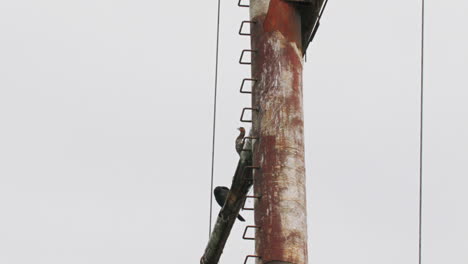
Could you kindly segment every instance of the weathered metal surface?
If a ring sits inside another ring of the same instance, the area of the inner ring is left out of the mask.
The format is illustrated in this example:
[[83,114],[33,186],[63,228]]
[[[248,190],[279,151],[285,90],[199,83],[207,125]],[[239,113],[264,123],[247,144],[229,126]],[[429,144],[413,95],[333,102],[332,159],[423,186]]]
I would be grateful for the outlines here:
[[[319,20],[320,12],[326,0],[282,0],[294,5],[299,14],[301,22],[301,26],[300,33],[301,37],[300,41],[302,49],[302,54],[305,53],[308,46],[314,35],[314,30],[315,32],[319,25]],[[289,23],[289,21],[285,21],[279,18],[278,23]],[[286,13],[284,17],[287,17]]]
[[253,163],[262,169],[254,172],[254,187],[255,195],[262,195],[255,203],[255,225],[260,226],[256,233],[256,254],[262,258],[257,259],[257,263],[286,263],[303,264],[307,263],[307,228],[303,129],[302,90],[302,51],[301,18],[300,13],[294,4],[281,0],[251,0],[251,20],[257,22],[251,25],[251,48],[256,51],[252,56],[252,78],[257,79],[252,92],[252,106],[260,109],[253,113],[253,134],[259,138],[254,144]]

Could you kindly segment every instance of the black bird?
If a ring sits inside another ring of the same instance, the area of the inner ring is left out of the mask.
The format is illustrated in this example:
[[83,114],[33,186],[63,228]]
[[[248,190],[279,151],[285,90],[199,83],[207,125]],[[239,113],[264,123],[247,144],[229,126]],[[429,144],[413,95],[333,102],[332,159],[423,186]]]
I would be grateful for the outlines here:
[[[228,188],[224,186],[219,186],[214,189],[214,195],[217,202],[221,207],[223,207],[227,198],[227,196],[229,192],[229,188]],[[236,217],[241,221],[244,222],[245,220],[240,214]]]

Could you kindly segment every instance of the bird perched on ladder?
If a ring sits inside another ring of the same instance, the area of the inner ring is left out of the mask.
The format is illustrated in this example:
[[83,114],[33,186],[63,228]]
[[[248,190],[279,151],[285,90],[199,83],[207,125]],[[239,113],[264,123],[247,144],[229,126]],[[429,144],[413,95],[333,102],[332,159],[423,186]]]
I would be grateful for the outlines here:
[[[214,195],[217,202],[221,207],[223,207],[226,201],[228,193],[229,193],[229,188],[228,188],[224,186],[217,186],[214,190]],[[237,217],[240,221],[245,222],[245,219],[239,214]]]
[[243,140],[245,136],[245,128],[243,127],[239,127],[238,129],[240,132],[239,136],[236,138],[235,143],[235,147],[238,154],[240,155],[243,149]]

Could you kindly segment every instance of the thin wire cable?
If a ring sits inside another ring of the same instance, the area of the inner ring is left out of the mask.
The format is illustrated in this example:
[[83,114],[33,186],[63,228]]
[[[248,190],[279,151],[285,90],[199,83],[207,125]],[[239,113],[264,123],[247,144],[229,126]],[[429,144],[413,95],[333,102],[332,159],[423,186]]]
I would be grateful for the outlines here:
[[422,262],[422,225],[423,187],[423,127],[424,93],[424,47],[425,33],[424,35],[425,27],[425,0],[420,0],[422,1],[421,6],[421,50],[420,79],[420,108],[420,143],[419,171],[419,249],[418,256],[419,264],[423,263]]
[[217,99],[217,95],[218,73],[219,51],[219,46],[220,24],[220,12],[221,2],[222,1],[218,0],[217,11],[217,22],[216,45],[215,74],[214,89],[213,113],[213,119],[212,142],[212,146],[211,169],[211,174],[210,195],[210,199],[209,222],[209,232],[208,237],[212,236],[211,235],[212,219],[213,195],[214,171],[215,151],[216,129],[216,121]]

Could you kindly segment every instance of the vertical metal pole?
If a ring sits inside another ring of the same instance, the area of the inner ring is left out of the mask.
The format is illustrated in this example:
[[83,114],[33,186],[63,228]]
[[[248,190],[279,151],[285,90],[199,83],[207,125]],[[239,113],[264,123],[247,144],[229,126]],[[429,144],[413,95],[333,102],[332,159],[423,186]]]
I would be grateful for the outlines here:
[[261,258],[256,263],[285,263],[304,264],[308,262],[307,249],[307,225],[303,125],[302,88],[302,70],[303,66],[301,32],[301,18],[296,8],[290,3],[280,0],[251,0],[250,5],[250,17],[255,23],[251,23],[251,46],[255,51],[252,55],[252,78],[257,80],[252,92],[252,106],[259,109],[253,113],[253,134],[259,138],[254,144],[253,164],[262,168],[254,173],[254,192],[262,197],[255,202],[255,225],[260,227],[256,234],[256,252]]

